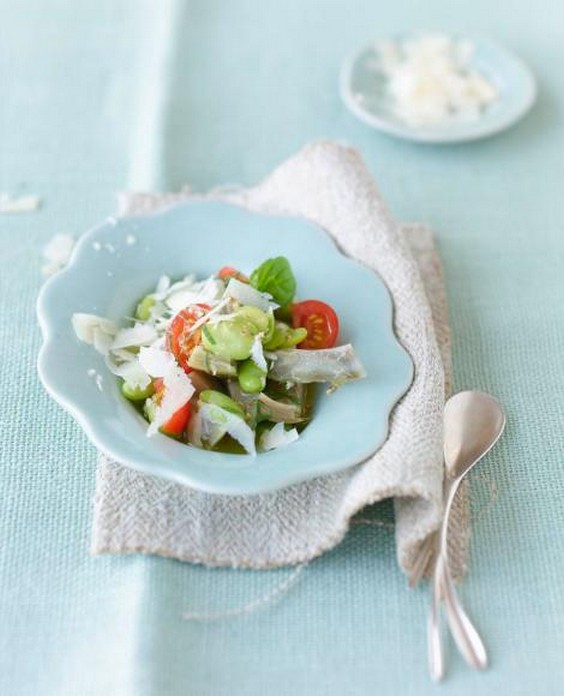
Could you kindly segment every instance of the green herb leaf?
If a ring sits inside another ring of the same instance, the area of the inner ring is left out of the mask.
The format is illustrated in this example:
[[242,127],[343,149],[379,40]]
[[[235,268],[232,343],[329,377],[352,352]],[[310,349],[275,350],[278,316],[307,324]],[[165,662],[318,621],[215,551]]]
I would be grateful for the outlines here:
[[254,270],[250,277],[250,282],[252,286],[261,292],[265,292],[270,294],[276,303],[282,306],[286,305],[292,301],[294,297],[296,289],[296,281],[289,262],[285,257],[281,256],[264,261],[258,268]]

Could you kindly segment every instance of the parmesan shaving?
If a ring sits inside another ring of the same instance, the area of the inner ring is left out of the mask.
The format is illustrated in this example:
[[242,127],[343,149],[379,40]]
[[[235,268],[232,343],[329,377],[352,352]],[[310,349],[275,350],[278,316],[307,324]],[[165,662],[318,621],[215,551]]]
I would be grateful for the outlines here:
[[121,378],[132,388],[145,389],[151,381],[150,377],[141,365],[138,360],[134,360],[121,363],[117,363],[109,354],[106,358],[106,364],[111,373]]
[[194,333],[198,329],[206,323],[213,317],[221,312],[228,303],[229,298],[224,298],[215,307],[202,317],[193,324],[188,333],[189,336]]
[[286,446],[296,441],[300,437],[295,427],[287,431],[286,432],[283,422],[278,422],[269,430],[263,433],[259,440],[259,448],[263,451],[267,451]]
[[81,313],[75,313],[72,317],[71,322],[76,335],[82,341],[90,345],[94,345],[97,351],[104,355],[106,355],[115,336],[118,331],[118,327],[114,322],[96,315]]
[[[156,287],[155,294],[156,299],[163,299],[170,286],[170,278],[165,275],[160,277]],[[158,296],[161,295],[161,297]]]
[[122,361],[127,362],[138,359],[138,356],[134,353],[128,350],[124,349],[112,349],[112,355],[114,358],[118,358]]
[[201,434],[201,439],[206,440],[206,433],[208,437],[207,442],[212,446],[217,443],[222,436],[226,433],[239,442],[246,451],[251,455],[256,456],[255,435],[253,431],[243,418],[213,404],[206,403],[201,405],[198,411],[198,416],[200,420]]
[[231,297],[244,305],[256,307],[264,312],[268,312],[270,308],[279,306],[270,302],[272,296],[266,293],[261,293],[250,285],[242,282],[235,278],[231,278],[224,293],[224,297]]
[[388,40],[379,42],[375,48],[378,59],[373,65],[378,74],[386,79],[386,89],[391,105],[391,110],[398,119],[411,126],[439,125],[452,120],[476,120],[482,111],[498,97],[497,87],[485,77],[470,66],[475,47],[469,41],[458,41],[445,34],[428,34],[416,38],[403,41]]
[[9,194],[5,192],[0,192],[0,213],[11,213],[32,212],[36,210],[40,207],[41,201],[40,197],[36,195],[25,195],[18,197],[13,197]]
[[71,235],[56,234],[43,249],[43,255],[46,262],[42,267],[42,273],[46,276],[52,275],[62,269],[69,262],[75,243],[74,239]]
[[156,346],[141,347],[139,354],[139,362],[149,375],[157,378],[165,376],[176,363],[174,356],[170,353]]
[[133,327],[122,329],[116,335],[113,342],[110,347],[111,350],[133,347],[146,346],[151,344],[158,339],[158,334],[154,327],[144,323],[136,323]]
[[255,364],[255,365],[265,373],[268,373],[268,368],[264,353],[262,341],[264,334],[260,333],[255,335],[251,349],[251,353],[250,358]]
[[105,332],[100,328],[96,327],[93,331],[93,338],[92,343],[96,351],[103,355],[107,355],[109,351],[111,345],[113,341],[113,336]]
[[225,288],[224,281],[211,277],[200,283],[193,283],[189,285],[185,283],[176,284],[171,287],[165,299],[166,303],[175,313],[192,304],[204,304],[213,305],[220,300]]

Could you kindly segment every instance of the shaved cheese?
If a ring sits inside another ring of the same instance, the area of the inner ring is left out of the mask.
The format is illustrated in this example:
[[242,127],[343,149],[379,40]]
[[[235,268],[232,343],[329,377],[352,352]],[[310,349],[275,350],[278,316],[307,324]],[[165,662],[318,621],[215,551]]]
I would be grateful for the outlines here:
[[264,354],[262,340],[264,333],[260,333],[255,335],[251,349],[251,353],[250,358],[255,364],[261,370],[266,373],[268,372],[268,368]]
[[164,387],[162,399],[155,410],[154,418],[147,431],[147,436],[151,436],[157,433],[160,427],[168,422],[175,413],[189,401],[195,392],[195,389],[187,374],[178,365],[173,364],[164,376]]
[[208,417],[203,416],[199,410],[191,416],[187,429],[188,441],[193,445],[200,448],[213,447],[228,433],[224,425],[216,422]]
[[213,305],[220,300],[225,288],[225,286],[222,280],[211,277],[202,282],[183,287],[172,287],[165,299],[166,304],[175,312],[177,312],[192,304],[204,304]]
[[164,301],[169,308],[175,313],[176,313],[189,306],[195,304],[207,303],[206,299],[201,296],[198,292],[195,292],[191,289],[187,288],[167,295]]
[[189,274],[179,281],[177,281],[169,285],[166,292],[169,294],[175,292],[201,284],[201,281],[197,281],[195,274]]
[[221,312],[228,303],[228,298],[225,298],[211,310],[208,312],[193,324],[188,333],[190,335],[194,333],[198,329],[206,323],[213,317]]
[[296,441],[300,437],[295,427],[288,431],[285,430],[283,421],[274,425],[271,429],[263,433],[259,440],[259,446],[262,451],[267,451],[286,446]]
[[43,255],[46,261],[42,268],[42,273],[47,276],[55,273],[63,268],[68,262],[75,244],[74,238],[70,235],[56,234],[43,249]]
[[107,354],[109,347],[118,331],[118,327],[114,322],[96,315],[81,313],[76,313],[72,315],[71,322],[76,335],[82,341],[90,345],[94,345],[97,351],[104,355]]
[[109,351],[110,347],[114,340],[113,335],[104,332],[101,328],[97,327],[93,331],[93,338],[92,343],[96,351],[103,355],[107,355]]
[[154,292],[151,296],[159,300],[164,300],[171,295],[182,291],[189,290],[195,293],[199,292],[206,281],[197,281],[195,274],[189,274],[181,280],[172,283],[170,277],[165,275],[160,277]]
[[144,368],[140,364],[138,360],[134,360],[126,362],[118,363],[113,359],[111,355],[106,356],[106,364],[109,370],[115,375],[122,378],[131,388],[145,389],[150,383],[151,379]]
[[112,355],[113,357],[125,362],[128,362],[139,359],[137,354],[131,351],[124,349],[112,349]]
[[256,455],[255,440],[255,436],[254,432],[246,422],[241,417],[230,412],[214,404],[203,403],[198,411],[198,415],[202,429],[201,438],[206,441],[206,434],[209,434],[215,442],[207,441],[211,446],[221,439],[220,433],[227,434],[239,442],[248,453],[254,456]]
[[159,278],[154,294],[157,299],[162,299],[162,297],[157,297],[160,295],[164,296],[168,290],[170,286],[170,277],[164,275]]
[[112,350],[124,348],[150,345],[159,337],[154,327],[145,323],[136,323],[133,327],[122,329],[118,332],[110,348]]
[[13,197],[9,194],[5,192],[0,192],[0,213],[8,213],[31,212],[37,210],[41,203],[41,199],[36,195],[26,195],[18,197]]
[[156,301],[154,305],[149,308],[150,320],[155,322],[155,324],[163,323],[160,321],[167,313],[167,309],[165,304],[160,301]]
[[231,297],[235,299],[243,305],[253,306],[267,313],[270,308],[279,306],[270,302],[272,296],[267,293],[261,293],[250,285],[242,282],[235,278],[231,278],[225,291],[224,297]]
[[469,41],[458,41],[445,34],[429,34],[404,41],[382,41],[375,46],[378,59],[373,66],[378,73],[386,78],[386,87],[390,98],[392,111],[399,119],[412,126],[421,126],[439,124],[453,119],[470,120],[478,118],[481,111],[498,97],[498,91],[494,84],[472,68],[471,63],[474,47]]
[[139,361],[148,374],[154,377],[164,377],[176,363],[174,356],[169,352],[161,349],[160,347],[154,345],[149,347],[141,347],[139,354]]
[[209,325],[216,325],[224,321],[229,321],[233,319],[239,315],[235,312],[232,312],[224,314],[216,313],[209,318]]

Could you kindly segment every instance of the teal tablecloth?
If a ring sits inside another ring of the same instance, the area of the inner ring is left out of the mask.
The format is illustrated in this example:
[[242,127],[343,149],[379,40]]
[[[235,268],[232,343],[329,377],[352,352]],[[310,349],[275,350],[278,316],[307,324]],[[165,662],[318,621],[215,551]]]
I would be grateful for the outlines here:
[[[471,573],[462,591],[490,646],[493,667],[485,674],[473,674],[455,657],[444,694],[560,694],[564,680],[564,602],[563,381],[564,85],[561,0],[507,0],[374,2],[370,0],[193,0],[189,2],[135,0],[3,0],[0,4],[0,191],[39,193],[45,201],[39,213],[0,216],[0,695],[5,696],[95,696],[415,695],[435,693],[426,675],[425,622],[428,600],[425,588],[410,593],[395,563],[392,533],[378,526],[357,526],[337,549],[310,565],[295,588],[277,603],[253,614],[209,624],[185,623],[181,610],[223,610],[249,603],[282,581],[288,572],[213,571],[152,557],[89,557],[88,549],[96,454],[76,424],[46,396],[37,381],[34,364],[40,340],[33,307],[40,284],[39,249],[54,233],[78,233],[114,210],[114,192],[132,186],[176,187],[188,181],[200,190],[224,182],[253,182],[307,141],[322,136],[346,140],[362,150],[394,211],[401,219],[425,221],[437,229],[447,274],[453,328],[456,386],[484,388],[501,398],[510,416],[505,438],[480,468],[499,488],[499,500],[475,525]],[[528,60],[540,79],[540,101],[530,117],[506,134],[472,145],[430,148],[389,140],[353,120],[338,100],[336,79],[342,55],[375,34],[429,26],[493,34]]]

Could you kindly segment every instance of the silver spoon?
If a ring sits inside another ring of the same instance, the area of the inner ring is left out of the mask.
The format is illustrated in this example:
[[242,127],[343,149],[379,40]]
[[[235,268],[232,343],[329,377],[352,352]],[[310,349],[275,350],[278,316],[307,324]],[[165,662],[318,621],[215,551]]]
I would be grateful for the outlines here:
[[500,437],[505,426],[505,414],[499,403],[489,395],[475,390],[457,393],[445,404],[444,419],[444,455],[447,478],[451,481],[446,500],[444,515],[440,531],[438,556],[433,578],[432,603],[428,627],[429,665],[432,678],[438,682],[444,675],[444,665],[439,616],[440,599],[444,599],[450,628],[459,650],[468,663],[475,668],[482,669],[487,666],[487,654],[482,640],[462,606],[452,580],[448,560],[448,537],[449,519],[452,505],[461,482],[474,465],[487,454]]

